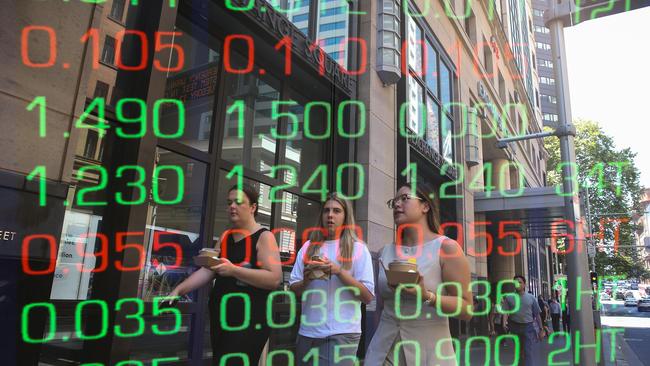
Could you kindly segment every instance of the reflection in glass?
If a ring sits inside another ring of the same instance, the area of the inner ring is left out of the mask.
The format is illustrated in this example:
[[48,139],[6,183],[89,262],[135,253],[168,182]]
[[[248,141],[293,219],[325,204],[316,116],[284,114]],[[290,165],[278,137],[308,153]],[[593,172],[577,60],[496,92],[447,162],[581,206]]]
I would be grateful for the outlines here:
[[422,71],[422,31],[417,25],[414,19],[409,15],[407,15],[407,30],[408,52],[408,66],[418,75],[420,75]]
[[332,0],[328,1],[320,1],[317,13],[317,19],[316,26],[317,28],[316,39],[322,42],[321,47],[336,61],[346,69],[348,65],[348,39],[350,23],[350,6],[346,0]]
[[[226,103],[227,109],[238,103],[242,108],[231,108],[230,113],[226,114],[222,151],[222,158],[235,164],[240,164],[255,171],[269,174],[270,166],[274,165],[276,153],[276,141],[271,135],[271,129],[278,126],[279,118],[273,118],[273,109],[276,104],[276,112],[280,112],[279,104],[275,102],[280,100],[279,81],[268,75],[261,77],[250,74],[241,75],[237,74],[227,74],[226,79]],[[233,54],[233,63],[243,63],[243,59]],[[239,128],[243,128],[243,138],[239,138]]]
[[443,133],[442,149],[443,156],[449,163],[453,162],[453,141],[452,137],[453,131],[453,122],[449,117],[445,115],[443,119],[443,125],[442,129]]
[[[303,34],[308,35],[309,33],[309,24],[310,6],[311,0],[288,0],[288,4],[287,9],[291,9],[287,15],[291,22],[295,24]],[[278,1],[276,0],[276,4]]]
[[438,103],[434,101],[432,97],[427,96],[427,126],[426,139],[429,145],[436,151],[440,152],[439,129],[439,108]]
[[[205,164],[158,147],[156,154],[156,166],[174,165],[180,167],[184,173],[184,193],[182,201],[173,205],[160,205],[151,200],[149,207],[147,225],[145,236],[145,253],[146,257],[144,269],[141,274],[139,290],[139,296],[146,301],[150,301],[153,297],[166,295],[179,283],[191,274],[195,268],[192,257],[196,255],[202,246],[200,234],[204,204],[204,199],[206,168]],[[163,170],[158,177],[158,189],[161,200],[170,200],[175,197],[180,183],[176,174],[169,170]],[[179,268],[174,268],[178,256],[175,246],[182,251]],[[196,301],[196,293],[191,293],[185,296],[184,301]],[[154,248],[155,243],[159,244],[161,248]],[[165,243],[172,243],[169,245],[161,245]]]
[[443,108],[451,102],[451,77],[450,72],[448,68],[445,64],[441,63],[440,68],[440,86],[441,90],[440,95],[440,99],[443,105]]
[[409,107],[408,112],[408,128],[415,134],[422,136],[422,129],[424,126],[422,125],[423,115],[423,88],[415,78],[409,74],[408,77],[408,103]]
[[[202,151],[209,151],[210,145],[210,137],[214,99],[214,94],[217,86],[220,57],[216,43],[211,41],[210,36],[198,27],[189,25],[186,19],[180,16],[175,31],[181,33],[181,36],[171,37],[169,43],[184,50],[184,67],[180,72],[168,72],[165,90],[165,98],[182,100],[185,108],[185,126],[183,134],[177,141]],[[161,133],[165,135],[173,135],[179,130],[179,109],[171,103],[164,103],[162,107]],[[178,64],[178,53],[174,51],[164,64],[172,68]]]
[[435,49],[429,41],[427,41],[427,66],[426,73],[425,77],[427,86],[434,95],[438,96],[438,79],[437,58],[437,53]]

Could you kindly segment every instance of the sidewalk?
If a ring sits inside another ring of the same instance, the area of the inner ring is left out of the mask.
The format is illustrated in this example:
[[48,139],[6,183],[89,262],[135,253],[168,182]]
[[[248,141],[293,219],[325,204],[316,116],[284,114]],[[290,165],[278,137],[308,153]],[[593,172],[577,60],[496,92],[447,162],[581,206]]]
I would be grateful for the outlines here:
[[[466,348],[467,339],[461,340],[461,346],[459,350],[460,361],[459,365],[512,365],[515,359],[513,344],[512,340],[505,340],[501,342],[499,346],[498,357],[495,348],[496,337],[490,337],[490,347],[487,357],[485,342],[474,340],[472,343],[468,353],[466,353]],[[556,336],[552,344],[548,344],[549,338],[537,343],[534,348],[535,359],[538,366],[555,364],[556,365],[574,365],[573,354],[573,349],[568,348],[572,345],[567,345],[565,337]],[[602,350],[602,365],[607,366],[642,366],[644,365],[630,348],[624,340],[622,334],[617,334],[615,346],[615,350],[611,351],[611,333],[603,333],[601,342]],[[465,360],[468,355],[469,360]]]

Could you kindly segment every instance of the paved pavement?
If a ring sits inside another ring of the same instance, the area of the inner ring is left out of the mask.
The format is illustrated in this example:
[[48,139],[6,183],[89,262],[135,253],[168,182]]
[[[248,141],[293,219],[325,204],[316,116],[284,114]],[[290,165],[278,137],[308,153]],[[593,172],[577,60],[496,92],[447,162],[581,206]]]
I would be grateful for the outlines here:
[[[622,301],[603,302],[601,318],[603,328],[601,343],[604,366],[650,366],[650,312],[639,313],[635,307],[624,307]],[[488,345],[476,338],[467,345],[467,339],[459,349],[460,365],[512,365],[515,360],[515,354],[512,342],[508,340],[497,343],[495,337],[491,337]],[[549,344],[549,337],[538,343],[534,347],[536,366],[549,365],[574,365],[571,345],[567,345],[565,337],[557,336]],[[611,336],[615,336],[613,344]]]

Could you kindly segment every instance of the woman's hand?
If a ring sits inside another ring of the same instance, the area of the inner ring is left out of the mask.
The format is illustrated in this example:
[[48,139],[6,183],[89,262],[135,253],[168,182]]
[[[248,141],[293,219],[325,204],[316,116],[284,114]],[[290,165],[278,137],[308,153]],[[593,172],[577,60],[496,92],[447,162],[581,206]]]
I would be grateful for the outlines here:
[[[424,285],[423,276],[418,275],[418,279],[415,285],[403,286],[401,291],[406,294],[410,296],[416,297],[419,290],[422,297],[424,299],[428,298],[428,291]],[[387,285],[394,291],[396,290],[397,286]]]
[[341,273],[341,266],[331,261],[326,257],[323,257],[321,266],[323,270],[329,271],[331,275],[337,275]]
[[217,274],[223,277],[234,277],[240,269],[240,267],[234,265],[231,261],[226,258],[220,258],[221,263],[215,266],[210,267],[211,270]]

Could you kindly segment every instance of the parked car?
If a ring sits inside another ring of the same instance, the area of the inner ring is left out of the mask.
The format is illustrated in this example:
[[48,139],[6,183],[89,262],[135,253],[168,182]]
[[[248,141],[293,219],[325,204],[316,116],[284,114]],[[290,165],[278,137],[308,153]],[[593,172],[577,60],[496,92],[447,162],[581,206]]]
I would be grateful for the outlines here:
[[602,301],[606,301],[611,300],[611,296],[606,292],[602,292],[600,295],[601,302]]
[[617,291],[615,295],[615,300],[625,300],[625,297],[624,292],[620,291]]
[[630,285],[630,289],[633,290],[639,290],[639,287],[637,283],[633,283]]
[[627,297],[625,300],[624,306],[637,306],[639,300],[633,297]]
[[650,297],[645,297],[640,300],[639,300],[637,305],[637,309],[639,312],[644,311],[650,311]]

